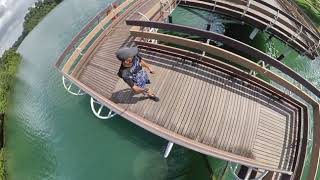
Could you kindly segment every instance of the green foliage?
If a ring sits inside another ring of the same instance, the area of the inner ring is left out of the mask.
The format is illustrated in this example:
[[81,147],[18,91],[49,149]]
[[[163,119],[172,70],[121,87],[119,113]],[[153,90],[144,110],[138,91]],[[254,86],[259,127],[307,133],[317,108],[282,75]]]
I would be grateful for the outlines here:
[[63,1],[61,0],[38,0],[35,4],[35,6],[31,8],[29,8],[29,12],[26,15],[24,19],[23,27],[23,31],[22,34],[14,44],[13,47],[16,48],[21,44],[24,39],[34,28],[53,8],[61,2]]
[[[63,0],[38,0],[33,8],[29,8],[29,11],[25,17],[25,20],[23,25],[24,29],[22,34],[10,49],[5,51],[0,60],[0,113],[6,113],[8,105],[8,100],[10,93],[13,89],[13,83],[18,66],[22,59],[20,54],[16,52],[16,50],[25,38],[42,19],[58,4]],[[2,147],[0,151],[0,180],[4,180],[6,179],[4,152]]]
[[5,113],[7,109],[9,93],[12,89],[13,83],[17,69],[17,67],[19,64],[21,60],[21,56],[15,51],[16,50],[12,48],[10,49],[5,51],[1,59],[0,60],[0,80],[1,78],[0,85],[0,113]]
[[318,27],[319,30],[320,28],[320,1],[318,0],[297,0],[297,3],[305,12],[313,21]]
[[4,154],[4,150],[3,147],[0,151],[0,180],[5,180],[6,178],[6,174],[5,167],[4,163],[5,164]]

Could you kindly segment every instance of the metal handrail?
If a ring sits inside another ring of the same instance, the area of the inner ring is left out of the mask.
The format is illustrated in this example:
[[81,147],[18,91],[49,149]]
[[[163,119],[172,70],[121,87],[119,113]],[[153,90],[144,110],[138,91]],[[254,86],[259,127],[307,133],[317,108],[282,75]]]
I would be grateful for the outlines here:
[[135,26],[150,27],[168,30],[180,32],[199,36],[208,39],[221,42],[226,45],[244,52],[251,56],[261,60],[270,65],[276,68],[301,84],[315,95],[320,98],[320,90],[316,87],[293,70],[284,64],[270,56],[255,48],[239,41],[231,38],[224,35],[209,31],[207,31],[191,27],[180,25],[175,24],[163,23],[151,21],[127,20],[127,24],[130,25]]

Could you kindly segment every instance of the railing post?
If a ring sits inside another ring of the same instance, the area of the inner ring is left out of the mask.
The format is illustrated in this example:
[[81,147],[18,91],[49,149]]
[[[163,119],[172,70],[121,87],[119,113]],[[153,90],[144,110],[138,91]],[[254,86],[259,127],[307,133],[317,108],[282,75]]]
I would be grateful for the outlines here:
[[171,151],[174,144],[175,143],[169,142],[168,143],[165,151],[164,158],[167,158],[169,155]]
[[254,29],[251,33],[249,37],[252,41],[256,36],[258,34],[259,30],[258,28],[254,28]]

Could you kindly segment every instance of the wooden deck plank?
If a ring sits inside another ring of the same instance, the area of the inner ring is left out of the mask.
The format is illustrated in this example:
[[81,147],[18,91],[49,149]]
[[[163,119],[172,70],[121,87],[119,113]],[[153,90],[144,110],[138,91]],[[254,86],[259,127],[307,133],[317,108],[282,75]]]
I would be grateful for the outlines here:
[[[188,83],[188,76],[182,75],[178,81],[177,83],[177,87],[174,91],[176,92],[174,93],[172,98],[173,100],[173,102],[168,105],[168,109],[166,114],[167,115],[162,118],[165,120],[164,127],[168,128],[172,127],[172,123],[174,127],[178,120],[179,119],[176,119],[172,118],[176,112],[175,113],[175,108],[179,105],[179,101],[183,96],[187,96],[187,94],[183,94],[184,89],[186,88],[186,84]],[[182,64],[184,63],[181,63],[184,71],[189,69],[191,68]],[[182,74],[181,72],[180,74]]]
[[[196,97],[199,97],[200,94],[198,92],[199,88],[201,88],[201,80],[199,80],[196,76],[199,70],[200,69],[195,69],[194,72],[195,70],[194,74],[190,75],[192,76],[192,80],[190,92],[188,94],[189,97],[188,98],[185,107],[184,105],[184,110],[180,117],[181,119],[182,117],[182,122],[180,125],[178,132],[180,134],[186,135],[186,128],[187,130],[189,123],[190,125],[190,119],[195,109],[195,107],[199,99]],[[189,113],[186,113],[187,112]]]
[[223,113],[222,123],[221,121],[218,133],[219,131],[218,146],[221,150],[222,149],[226,150],[225,144],[228,138],[231,134],[229,133],[233,133],[233,129],[230,129],[231,124],[234,119],[232,119],[234,109],[238,108],[237,103],[237,98],[240,96],[236,96],[235,92],[234,91],[235,83],[233,83],[231,79],[228,79],[228,83],[226,85],[227,88],[230,88],[228,98],[228,102],[226,103],[225,110]]
[[211,71],[209,70],[211,69],[203,67],[207,70],[205,71],[212,72],[208,75],[206,75],[207,80],[206,78],[207,83],[206,92],[204,93],[205,99],[204,97],[203,104],[199,107],[202,107],[199,112],[197,117],[195,118],[198,123],[197,124],[194,128],[195,133],[193,137],[190,137],[200,142],[201,134],[203,131],[205,124],[207,124],[211,120],[205,117],[210,113],[208,111],[213,103],[211,100],[212,100],[213,96],[213,91],[215,90],[215,86],[214,86],[212,81],[213,77],[213,71]]
[[211,93],[210,100],[211,103],[206,115],[204,118],[209,120],[209,122],[205,123],[204,127],[203,127],[204,129],[201,134],[200,137],[200,142],[208,143],[210,142],[206,140],[208,140],[210,136],[208,135],[210,134],[212,125],[216,122],[218,122],[212,117],[214,117],[216,110],[217,112],[217,108],[216,104],[219,102],[219,98],[221,98],[220,93],[222,92],[222,88],[218,86],[217,79],[218,79],[216,75],[213,75],[212,79],[214,79],[214,82],[211,84],[215,87],[213,88]]
[[157,124],[162,125],[160,126],[165,126],[166,120],[167,120],[166,118],[168,114],[171,110],[172,104],[174,104],[178,94],[180,88],[182,88],[181,86],[181,82],[183,78],[183,75],[184,74],[175,72],[174,70],[177,69],[183,68],[183,64],[179,63],[177,63],[177,64],[171,72],[171,81],[168,85],[168,86],[166,87],[171,89],[171,91],[170,93],[168,88],[167,90],[168,92],[164,98],[164,102],[163,106],[164,106],[158,113],[156,117],[157,119]]
[[[175,129],[177,124],[179,121],[179,119],[174,117],[179,116],[178,111],[177,111],[180,106],[182,106],[181,101],[184,97],[188,96],[188,94],[185,94],[186,90],[189,85],[189,77],[191,76],[184,76],[180,82],[179,83],[178,87],[182,87],[178,89],[175,96],[176,96],[174,102],[170,108],[170,110],[167,116],[163,118],[170,120],[167,120],[164,126],[165,127],[169,129],[173,130]],[[179,62],[182,64],[183,64],[183,70],[187,72],[191,70],[193,68],[183,62]],[[171,121],[170,121],[171,118],[173,120]]]
[[[195,77],[197,83],[196,88],[193,89],[193,93],[191,94],[197,94],[195,95],[190,95],[194,97],[193,103],[190,104],[192,104],[191,109],[185,109],[187,110],[185,111],[189,111],[189,115],[187,119],[185,119],[186,123],[185,122],[185,126],[182,132],[183,135],[190,138],[193,136],[194,136],[194,132],[191,130],[193,126],[197,125],[196,124],[199,120],[194,118],[195,114],[196,116],[199,109],[200,108],[202,108],[203,97],[205,94],[204,90],[205,91],[206,90],[205,85],[206,82],[198,77]],[[199,74],[199,69],[198,72]],[[186,113],[188,112],[184,112]]]
[[[186,80],[187,82],[182,89],[183,90],[179,99],[179,102],[177,106],[173,109],[174,111],[173,116],[172,114],[172,119],[175,119],[175,123],[171,123],[169,127],[168,128],[173,131],[176,132],[178,132],[179,127],[183,120],[182,118],[178,118],[180,117],[182,113],[187,100],[189,95],[189,93],[192,87],[191,85],[192,81],[192,76],[186,76]],[[187,72],[191,71],[192,70],[192,66],[185,64],[185,66],[184,66]],[[187,62],[183,62],[181,63],[185,63]]]
[[233,152],[231,150],[233,149],[236,154],[239,150],[238,147],[235,147],[235,142],[236,142],[235,138],[237,135],[237,131],[239,131],[240,130],[238,125],[239,119],[239,115],[240,113],[240,117],[242,112],[240,110],[242,102],[243,104],[243,99],[241,95],[237,94],[236,88],[243,88],[233,80],[232,81],[234,86],[232,86],[234,99],[233,103],[234,103],[233,108],[230,108],[230,113],[228,117],[230,119],[229,122],[229,127],[225,129],[225,137],[223,142],[221,146],[222,146],[222,148],[229,152]]
[[204,143],[207,144],[211,145],[215,147],[217,146],[217,140],[216,138],[219,124],[222,118],[222,114],[224,110],[225,103],[225,99],[226,99],[228,95],[228,91],[224,89],[225,83],[226,80],[223,78],[221,78],[222,82],[218,84],[222,85],[220,86],[218,85],[217,87],[219,91],[217,92],[216,96],[218,96],[218,100],[216,105],[214,106],[213,111],[210,118],[214,123],[211,123],[205,136]]
[[[240,116],[239,114],[239,119],[236,121],[240,121],[238,123],[238,130],[236,134],[234,146],[234,148],[231,149],[232,152],[235,151],[235,147],[236,147],[240,149],[237,153],[241,154],[243,149],[244,149],[243,144],[241,143],[244,138],[243,139],[242,134],[245,134],[245,128],[248,126],[247,121],[247,107],[249,107],[250,102],[251,102],[248,96],[248,90],[245,85],[247,84],[242,82],[242,89],[244,93],[244,96],[242,97],[243,101],[243,103],[238,106],[240,106],[240,110],[238,111],[242,112]],[[231,144],[233,143],[231,142],[230,142]]]
[[183,103],[179,108],[177,114],[177,116],[173,116],[176,118],[174,119],[178,119],[178,122],[177,122],[174,130],[173,131],[177,133],[181,133],[182,130],[185,123],[185,118],[184,120],[185,113],[184,115],[185,108],[186,110],[188,106],[193,92],[194,92],[193,89],[196,88],[195,82],[196,82],[195,78],[191,75],[189,75],[190,79],[189,80],[188,86],[186,88],[187,92],[186,90],[185,98],[183,99]]
[[222,137],[225,126],[225,124],[226,116],[229,114],[225,112],[229,111],[228,110],[228,107],[230,103],[234,103],[230,101],[232,95],[232,91],[227,90],[228,87],[232,86],[231,82],[230,82],[229,78],[224,80],[224,90],[225,92],[224,97],[221,102],[222,103],[218,105],[218,115],[214,118],[218,121],[219,121],[214,129],[212,137],[216,137],[217,138],[213,141],[211,141],[211,145],[216,144],[216,147],[219,148],[221,144]]

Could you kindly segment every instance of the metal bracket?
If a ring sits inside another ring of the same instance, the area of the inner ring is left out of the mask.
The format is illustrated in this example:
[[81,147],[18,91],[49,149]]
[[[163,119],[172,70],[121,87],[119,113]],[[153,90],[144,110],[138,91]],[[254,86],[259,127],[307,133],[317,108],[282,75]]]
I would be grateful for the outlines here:
[[[236,164],[235,168],[232,167],[232,163],[230,161],[228,164],[230,170],[235,178],[235,179],[240,180],[260,180],[264,178],[262,177],[265,177],[269,171],[265,170],[261,171],[263,172],[259,171],[259,169],[250,167],[248,167],[248,170],[246,175],[244,179],[239,178],[237,174],[236,173],[238,166],[238,164]],[[259,176],[252,179],[250,179],[250,176],[253,170],[257,171],[261,173],[261,175],[259,175]]]
[[273,21],[270,21],[268,25],[264,30],[265,31],[266,31],[270,28],[274,26],[273,25],[277,22],[279,16],[280,10],[278,10],[276,15],[274,17]]
[[299,30],[294,33],[296,34],[292,34],[289,40],[287,41],[295,41],[293,40],[297,39],[298,36],[302,33],[303,27],[302,25]]
[[[103,108],[107,108],[105,106],[91,97],[90,102],[91,108],[93,113],[97,118],[102,119],[104,120],[109,119],[115,116],[117,114],[111,110],[110,109],[108,115],[104,116],[101,115],[101,113],[103,109]],[[95,104],[100,105],[99,109],[97,111],[96,108]]]
[[249,0],[247,3],[246,7],[243,11],[242,16],[241,14],[241,19],[245,14],[246,16],[246,14],[250,7],[251,3],[252,0]]
[[[148,21],[150,21],[150,19],[144,14],[138,11],[137,13],[143,17]],[[156,32],[159,30],[156,28],[149,28],[149,32]],[[158,41],[153,39],[151,40],[149,39],[146,41],[151,42],[157,44],[158,42]]]
[[[264,61],[260,60],[256,63],[259,65],[261,65],[261,67],[263,67],[265,69],[271,65],[265,63]],[[256,76],[258,73],[252,70],[250,70],[249,74],[253,76]]]
[[83,55],[82,50],[81,48],[76,48],[76,50],[80,53],[78,54]]
[[115,11],[114,7],[112,3],[110,3],[110,5],[112,9],[112,11],[116,17],[117,13]]
[[68,79],[63,76],[62,75],[62,80],[64,88],[68,91],[66,92],[68,92],[73,95],[78,96],[85,95],[86,93],[82,91],[82,90],[76,86],[76,88],[78,88],[78,91],[76,92],[74,92],[71,90],[73,83],[69,81],[69,82],[68,84]]
[[314,45],[314,49],[311,51],[314,52],[320,47],[320,39],[317,44]]
[[164,154],[164,158],[167,158],[169,155],[171,151],[174,144],[175,143],[169,142],[168,143]]
[[217,0],[214,2],[214,5],[212,10],[214,13],[217,5]]

